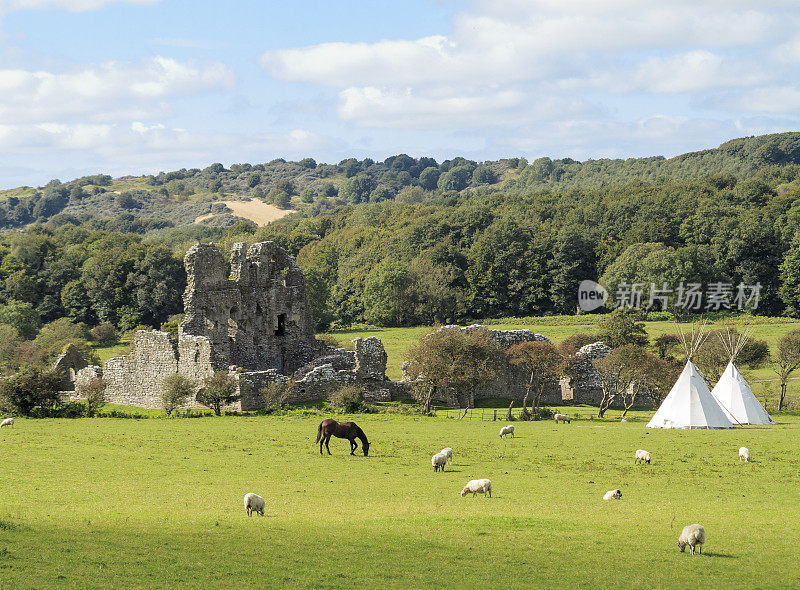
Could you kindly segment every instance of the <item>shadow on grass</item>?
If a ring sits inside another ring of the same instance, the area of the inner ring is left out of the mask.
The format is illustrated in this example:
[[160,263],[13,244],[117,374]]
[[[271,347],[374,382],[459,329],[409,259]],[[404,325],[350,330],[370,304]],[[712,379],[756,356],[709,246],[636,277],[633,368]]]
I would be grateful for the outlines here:
[[700,555],[703,556],[722,558],[725,558],[738,559],[738,556],[727,554],[711,552],[705,552]]

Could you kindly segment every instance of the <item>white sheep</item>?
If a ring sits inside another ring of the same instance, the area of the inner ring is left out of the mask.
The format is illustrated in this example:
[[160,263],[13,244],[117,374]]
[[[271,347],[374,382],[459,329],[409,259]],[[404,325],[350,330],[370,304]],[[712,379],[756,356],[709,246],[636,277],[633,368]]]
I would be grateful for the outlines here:
[[553,415],[556,423],[559,423],[559,421],[564,422],[571,423],[571,421],[568,416],[564,414],[557,413]]
[[247,512],[248,516],[252,516],[252,512],[256,512],[263,516],[264,516],[265,502],[264,498],[254,493],[247,493],[244,497],[244,506]]
[[431,463],[434,469],[434,472],[441,470],[441,471],[445,471],[445,466],[447,462],[447,454],[441,453],[434,454],[431,458]]
[[641,462],[645,463],[650,464],[651,460],[651,454],[644,450],[640,449],[635,451],[635,463],[639,463]]
[[447,457],[447,461],[452,464],[452,457],[453,453],[452,448],[448,447],[444,447],[439,453],[440,454],[445,454]]
[[739,457],[740,461],[749,462],[750,460],[750,453],[748,448],[746,447],[740,447],[739,450]]
[[473,493],[473,498],[478,493],[483,493],[485,498],[488,492],[488,497],[491,498],[491,494],[492,488],[490,479],[478,479],[469,481],[464,487],[460,493],[460,497],[464,497],[468,493]]
[[513,437],[514,437],[514,426],[512,425],[508,425],[506,426],[501,428],[499,435],[502,438],[509,434]]
[[605,493],[603,497],[604,500],[617,499],[621,499],[622,497],[622,493],[620,489],[614,489],[616,490],[611,490]]
[[678,546],[681,552],[684,552],[687,545],[690,547],[690,553],[694,555],[696,545],[699,554],[702,554],[702,546],[705,541],[705,531],[703,526],[698,524],[693,524],[684,527],[677,543]]
[[628,422],[627,418],[623,417],[621,420],[622,423],[626,423]]
[[0,428],[7,426],[13,427],[14,421],[13,417],[5,419],[0,423]]

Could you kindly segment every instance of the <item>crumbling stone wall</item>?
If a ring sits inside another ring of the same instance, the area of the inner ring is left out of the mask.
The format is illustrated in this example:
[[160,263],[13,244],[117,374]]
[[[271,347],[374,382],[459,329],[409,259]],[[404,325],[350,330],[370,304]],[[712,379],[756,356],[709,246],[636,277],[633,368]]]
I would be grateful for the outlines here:
[[110,359],[105,363],[102,376],[106,383],[106,399],[114,403],[147,408],[161,408],[160,395],[165,377],[178,372],[178,355],[176,346],[166,332],[137,330],[135,334],[132,351],[127,355]]
[[600,376],[594,368],[591,361],[595,359],[602,358],[610,353],[611,348],[602,342],[595,342],[582,347],[569,362],[568,375],[562,378],[560,382],[563,400],[576,404],[598,405],[602,399],[602,392]]
[[88,365],[79,349],[73,344],[68,344],[53,364],[51,371],[63,377],[62,388],[66,390],[74,390],[74,381],[77,373]]

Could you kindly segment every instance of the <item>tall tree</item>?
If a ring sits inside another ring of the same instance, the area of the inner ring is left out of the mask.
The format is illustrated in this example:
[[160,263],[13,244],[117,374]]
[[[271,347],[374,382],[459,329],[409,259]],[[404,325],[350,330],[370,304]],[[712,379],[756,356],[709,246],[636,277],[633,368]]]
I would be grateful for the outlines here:
[[470,407],[476,389],[496,377],[504,355],[498,345],[491,340],[486,329],[477,329],[466,331],[454,328],[444,328],[433,332],[425,336],[409,349],[406,356],[407,364],[404,369],[407,377],[414,385],[415,397],[422,404],[424,413],[429,413],[432,401],[436,396],[448,398],[463,407]]
[[511,363],[524,369],[529,375],[525,397],[523,401],[523,412],[528,414],[527,403],[531,401],[531,410],[530,414],[534,417],[538,417],[541,399],[546,386],[561,377],[566,367],[566,360],[551,343],[542,341],[520,343],[509,348],[506,353]]
[[792,330],[779,339],[777,349],[777,353],[773,363],[773,367],[779,378],[781,390],[779,401],[778,411],[782,410],[785,399],[788,381],[794,371],[800,368],[800,330]]

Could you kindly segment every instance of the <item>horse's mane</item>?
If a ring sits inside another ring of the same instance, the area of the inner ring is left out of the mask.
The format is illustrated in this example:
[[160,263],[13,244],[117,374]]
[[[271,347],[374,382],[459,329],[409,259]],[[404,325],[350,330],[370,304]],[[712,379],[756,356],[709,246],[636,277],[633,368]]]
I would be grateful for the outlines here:
[[356,424],[354,424],[355,429],[357,433],[357,436],[368,442],[368,440],[363,430]]

